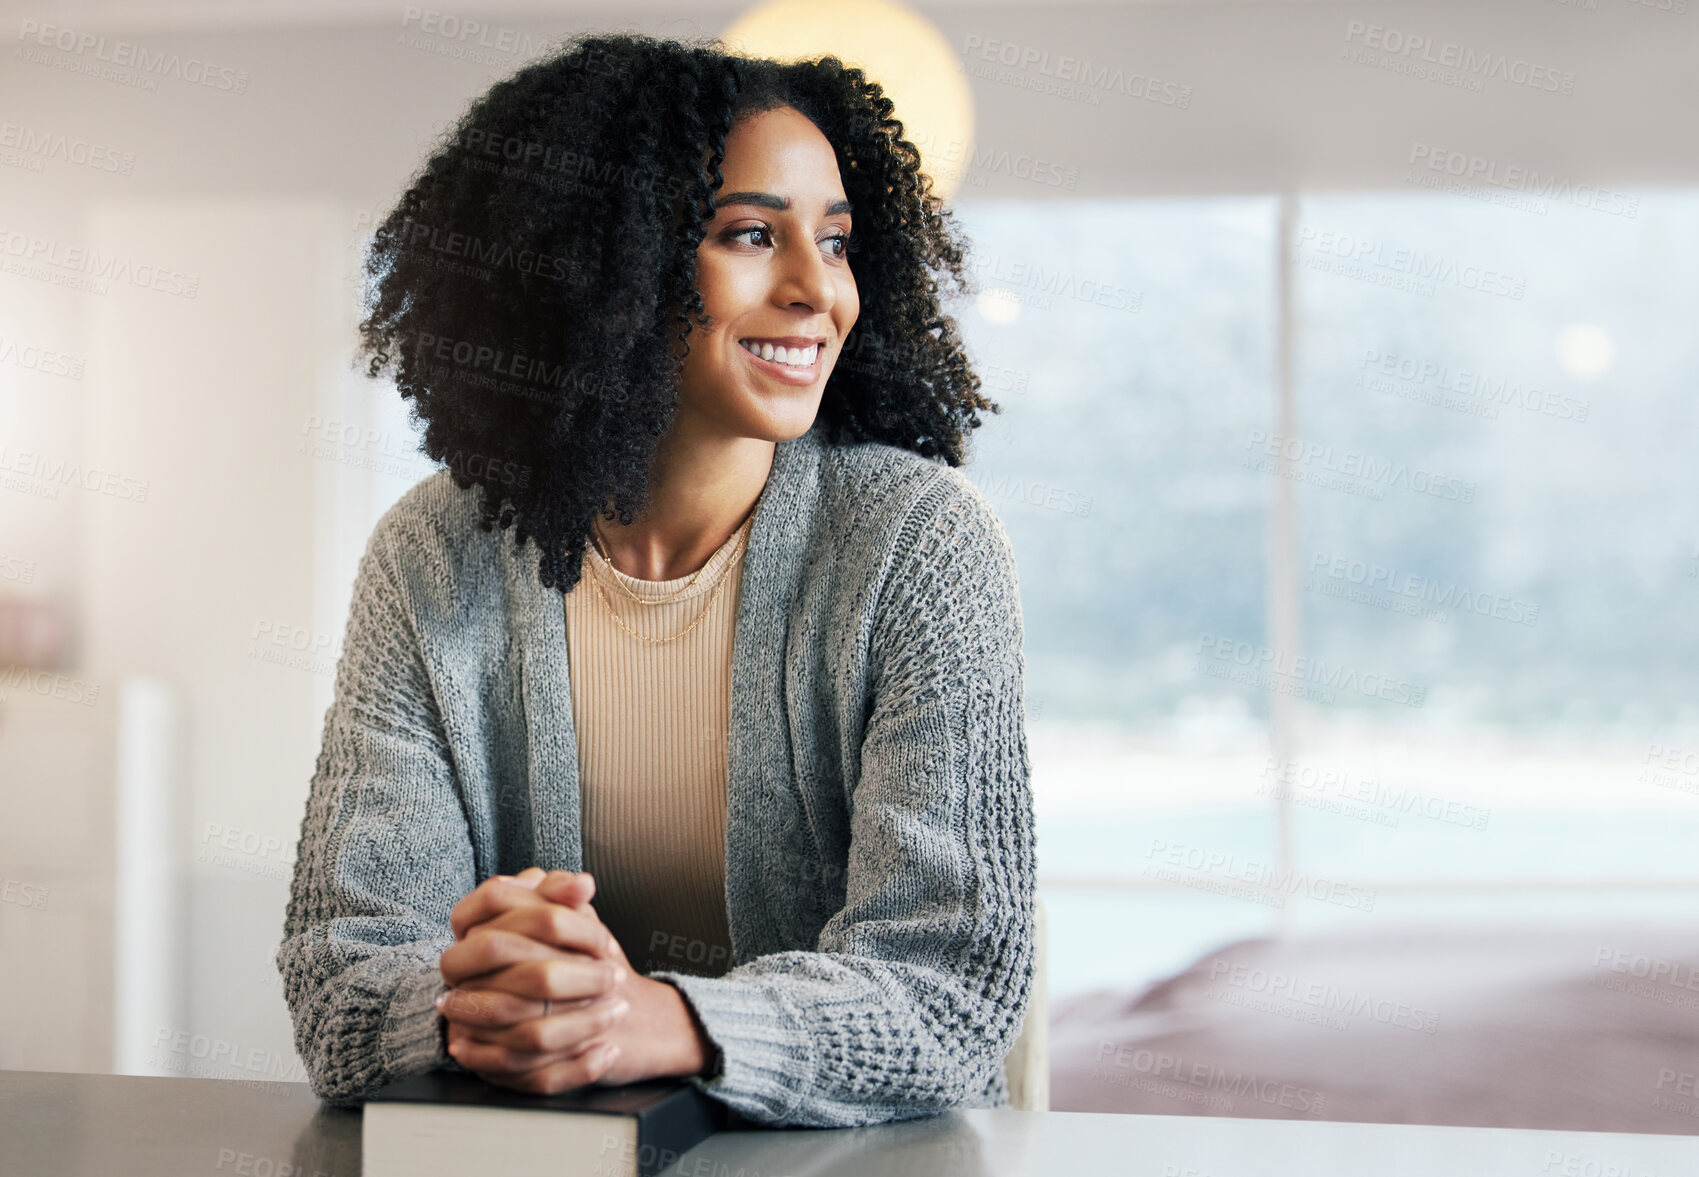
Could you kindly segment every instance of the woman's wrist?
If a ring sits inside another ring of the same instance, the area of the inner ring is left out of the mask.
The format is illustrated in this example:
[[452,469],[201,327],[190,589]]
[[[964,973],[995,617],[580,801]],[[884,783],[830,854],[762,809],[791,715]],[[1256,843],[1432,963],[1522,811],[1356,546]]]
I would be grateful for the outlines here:
[[654,983],[664,986],[674,1028],[669,1037],[677,1048],[675,1061],[665,1074],[672,1077],[704,1076],[711,1073],[717,1060],[718,1050],[681,991],[675,985],[663,980]]

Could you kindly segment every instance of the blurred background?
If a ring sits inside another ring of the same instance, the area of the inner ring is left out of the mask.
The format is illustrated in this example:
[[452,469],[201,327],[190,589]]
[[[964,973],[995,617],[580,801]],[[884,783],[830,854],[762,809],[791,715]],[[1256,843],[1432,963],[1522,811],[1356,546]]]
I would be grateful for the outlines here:
[[980,432],[968,473],[1001,513],[1020,561],[1048,964],[1052,1108],[1699,1133],[1699,282],[1699,17],[1688,0],[820,5],[774,13],[711,5],[98,0],[0,9],[0,709],[0,1068],[304,1081],[272,959],[357,561],[377,517],[430,470],[394,389],[351,366],[365,243],[441,131],[494,82],[584,28],[719,37],[817,54],[864,44],[974,247],[975,289],[952,306],[1001,413]]

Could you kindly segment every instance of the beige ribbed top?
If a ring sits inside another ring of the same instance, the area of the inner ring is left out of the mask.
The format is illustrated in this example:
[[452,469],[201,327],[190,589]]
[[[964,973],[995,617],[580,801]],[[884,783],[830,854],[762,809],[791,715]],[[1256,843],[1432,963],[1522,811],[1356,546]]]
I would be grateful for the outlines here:
[[[586,551],[581,580],[564,596],[574,726],[579,756],[583,868],[597,879],[593,907],[641,973],[664,969],[718,977],[731,967],[731,949],[725,902],[725,828],[731,655],[750,517],[709,559],[690,588],[691,575],[661,582],[636,579],[612,567],[591,544]],[[689,634],[660,644],[638,639],[614,621],[609,607],[630,630],[648,637],[671,637],[699,621]],[[672,599],[663,604],[641,605],[617,587],[621,584],[642,600]]]

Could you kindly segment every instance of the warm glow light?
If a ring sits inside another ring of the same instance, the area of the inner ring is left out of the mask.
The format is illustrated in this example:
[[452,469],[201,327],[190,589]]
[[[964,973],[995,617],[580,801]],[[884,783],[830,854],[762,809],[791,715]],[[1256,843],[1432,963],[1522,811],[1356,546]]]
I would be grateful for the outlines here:
[[1561,329],[1557,342],[1557,356],[1566,373],[1579,380],[1594,380],[1609,369],[1614,355],[1614,345],[1609,335],[1601,328],[1592,324],[1570,324]]
[[832,55],[863,70],[882,86],[904,128],[904,136],[921,151],[924,172],[931,178],[934,192],[946,199],[955,192],[972,157],[974,122],[972,95],[963,69],[942,33],[922,15],[889,0],[844,0],[828,4],[815,0],[774,0],[746,11],[719,37],[730,52],[789,61]]
[[1021,309],[1019,299],[1015,292],[1002,288],[995,288],[982,291],[977,297],[976,306],[979,314],[989,322],[999,326],[1011,325],[1019,319]]

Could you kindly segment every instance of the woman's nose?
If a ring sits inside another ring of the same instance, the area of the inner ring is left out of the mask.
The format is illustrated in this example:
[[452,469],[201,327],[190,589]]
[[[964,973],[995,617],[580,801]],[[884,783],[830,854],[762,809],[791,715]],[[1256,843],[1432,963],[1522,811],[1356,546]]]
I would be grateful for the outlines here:
[[835,301],[835,281],[824,257],[820,256],[816,244],[809,242],[791,251],[782,263],[780,284],[775,291],[776,301],[787,306],[803,303],[812,311],[819,312],[830,310]]

